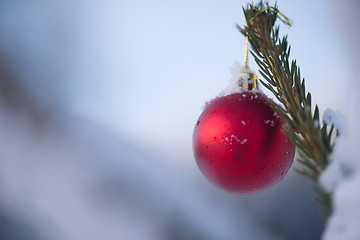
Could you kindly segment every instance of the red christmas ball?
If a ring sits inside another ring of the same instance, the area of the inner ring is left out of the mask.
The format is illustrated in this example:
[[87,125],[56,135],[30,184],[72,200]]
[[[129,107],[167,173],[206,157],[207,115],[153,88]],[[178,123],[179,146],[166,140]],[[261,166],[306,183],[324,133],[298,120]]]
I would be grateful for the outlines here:
[[201,171],[209,181],[218,187],[227,191],[237,193],[256,193],[267,189],[275,184],[283,178],[292,164],[295,151],[294,147],[286,135],[281,131],[282,127],[281,117],[272,109],[265,95],[258,91],[247,91],[216,98],[206,105],[204,110],[197,122],[194,130],[193,139],[193,145],[194,155],[198,166]]

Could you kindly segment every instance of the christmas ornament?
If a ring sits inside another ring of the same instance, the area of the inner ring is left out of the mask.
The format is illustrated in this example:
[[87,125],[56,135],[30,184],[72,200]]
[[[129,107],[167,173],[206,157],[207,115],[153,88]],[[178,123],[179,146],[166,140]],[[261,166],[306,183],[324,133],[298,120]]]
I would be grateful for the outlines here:
[[222,96],[218,97],[207,103],[203,112],[196,123],[193,135],[193,151],[198,166],[202,173],[211,183],[224,190],[236,193],[256,193],[267,189],[282,179],[292,164],[295,151],[294,147],[288,138],[282,131],[282,118],[272,109],[267,97],[257,88],[257,77],[249,71],[246,60],[245,68],[236,75],[238,88],[224,91]]

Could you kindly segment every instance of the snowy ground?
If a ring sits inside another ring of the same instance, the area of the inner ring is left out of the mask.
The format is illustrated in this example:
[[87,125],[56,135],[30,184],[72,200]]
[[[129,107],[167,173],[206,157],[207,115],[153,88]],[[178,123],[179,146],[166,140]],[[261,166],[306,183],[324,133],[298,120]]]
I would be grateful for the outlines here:
[[1,105],[0,112],[0,207],[4,225],[0,229],[0,237],[11,240],[34,239],[58,240],[65,239],[73,240],[80,239],[128,239],[132,240],[165,239],[212,239],[216,240],[255,239],[318,239],[323,223],[316,213],[317,207],[312,200],[308,183],[292,173],[287,176],[287,180],[271,190],[261,194],[252,196],[239,196],[228,194],[214,188],[199,174],[197,178],[179,170],[177,166],[155,153],[147,151],[105,128],[85,120],[72,119],[63,115],[54,117],[48,110],[43,117],[44,112],[31,103],[32,109],[28,109],[28,103],[21,103],[21,96],[16,108]]

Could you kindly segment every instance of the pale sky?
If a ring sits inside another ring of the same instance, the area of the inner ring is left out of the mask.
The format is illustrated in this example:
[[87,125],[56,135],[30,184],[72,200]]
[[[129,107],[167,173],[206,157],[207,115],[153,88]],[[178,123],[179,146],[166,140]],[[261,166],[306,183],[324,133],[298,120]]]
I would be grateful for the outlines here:
[[[245,40],[235,27],[235,23],[245,24],[241,6],[245,5],[246,1],[164,1],[160,0],[150,1],[138,0],[136,1],[104,1],[102,7],[88,6],[89,13],[83,24],[89,25],[80,39],[85,54],[79,54],[79,58],[84,57],[85,65],[98,64],[96,69],[89,68],[80,85],[85,84],[93,78],[94,84],[85,88],[79,98],[78,92],[74,94],[75,101],[74,112],[93,118],[125,134],[130,138],[148,147],[157,149],[186,162],[192,161],[191,139],[194,125],[201,112],[201,108],[204,103],[214,97],[225,87],[230,75],[229,67],[235,59],[243,64]],[[334,26],[336,19],[332,18],[335,12],[332,6],[326,6],[327,1],[291,1],[279,0],[277,4],[283,13],[292,19],[294,25],[290,28],[282,26],[283,31],[289,34],[289,41],[292,46],[292,57],[296,58],[307,84],[307,89],[312,93],[314,102],[318,103],[322,112],[329,107],[338,110],[346,111],[344,96],[347,90],[341,87],[341,82],[350,77],[349,64],[344,53],[339,31]],[[256,71],[256,64],[250,59],[250,67]],[[89,59],[88,53],[94,54],[95,58]],[[102,81],[96,82],[100,77]]]

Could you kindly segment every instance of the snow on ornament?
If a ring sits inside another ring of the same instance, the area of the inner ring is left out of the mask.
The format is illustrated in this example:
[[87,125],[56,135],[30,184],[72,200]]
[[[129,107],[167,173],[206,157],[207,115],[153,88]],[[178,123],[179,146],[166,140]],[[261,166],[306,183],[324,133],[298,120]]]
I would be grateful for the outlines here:
[[295,149],[289,139],[282,131],[282,119],[271,107],[266,96],[257,88],[257,77],[247,68],[241,68],[235,62],[233,76],[230,85],[219,96],[207,103],[196,124],[193,135],[193,149],[196,162],[203,175],[214,185],[229,192],[246,194],[264,191],[283,179],[293,161]]

